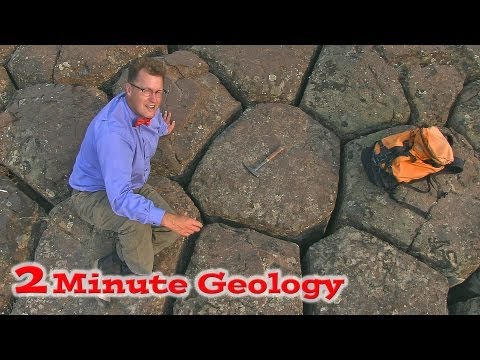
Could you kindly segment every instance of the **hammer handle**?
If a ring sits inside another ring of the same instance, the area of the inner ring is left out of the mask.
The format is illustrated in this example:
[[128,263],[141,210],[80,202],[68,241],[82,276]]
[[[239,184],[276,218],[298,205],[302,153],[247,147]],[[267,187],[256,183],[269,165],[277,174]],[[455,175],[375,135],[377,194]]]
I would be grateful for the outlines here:
[[278,148],[265,159],[265,162],[268,162],[275,158],[278,155],[285,149],[283,146],[281,146]]

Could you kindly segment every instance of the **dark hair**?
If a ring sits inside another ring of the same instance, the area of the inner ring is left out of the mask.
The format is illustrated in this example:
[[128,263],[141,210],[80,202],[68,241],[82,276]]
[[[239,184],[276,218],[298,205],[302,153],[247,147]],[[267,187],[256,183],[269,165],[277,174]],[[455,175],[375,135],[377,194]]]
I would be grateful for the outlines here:
[[156,59],[151,57],[141,57],[132,61],[129,67],[128,76],[127,82],[133,82],[137,77],[140,70],[145,69],[148,74],[155,76],[160,76],[164,79],[166,70],[164,65],[162,61]]

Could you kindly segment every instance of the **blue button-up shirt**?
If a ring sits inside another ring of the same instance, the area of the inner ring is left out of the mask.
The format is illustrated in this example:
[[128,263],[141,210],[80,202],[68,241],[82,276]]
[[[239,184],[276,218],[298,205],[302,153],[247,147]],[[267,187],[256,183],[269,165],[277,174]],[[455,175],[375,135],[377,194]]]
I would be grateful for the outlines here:
[[159,226],[166,211],[155,206],[152,201],[140,195],[134,193],[133,190],[141,188],[147,180],[150,172],[150,160],[156,150],[160,136],[166,135],[168,128],[159,110],[153,117],[149,126],[144,125],[132,127],[138,116],[130,109],[126,101],[124,91],[111,100],[94,118],[88,127],[69,180],[70,187],[78,190],[90,192],[104,190],[107,194],[111,206],[114,213],[145,224],[147,223]]

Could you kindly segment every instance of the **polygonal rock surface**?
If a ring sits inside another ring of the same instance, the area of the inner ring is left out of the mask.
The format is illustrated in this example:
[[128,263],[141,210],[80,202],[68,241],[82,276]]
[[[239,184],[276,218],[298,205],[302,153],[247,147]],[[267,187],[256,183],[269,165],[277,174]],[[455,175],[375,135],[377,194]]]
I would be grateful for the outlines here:
[[431,211],[432,219],[417,229],[417,235],[408,252],[440,272],[448,278],[451,286],[466,279],[473,271],[480,266],[480,244],[479,240],[480,228],[480,161],[471,147],[461,135],[452,132],[455,136],[454,148],[455,156],[465,159],[464,171],[457,175],[440,175],[436,177],[437,186],[443,191],[447,191],[448,195],[437,202]]
[[[336,227],[349,225],[371,233],[393,244],[399,248],[405,250],[411,245],[421,227],[427,221],[423,217],[392,200],[386,191],[370,182],[363,168],[360,157],[362,149],[385,136],[398,133],[413,127],[407,126],[402,126],[378,132],[347,143],[345,147],[344,172],[344,181],[342,185],[343,199],[339,205],[339,209]],[[472,151],[464,149],[468,144],[464,143],[458,134],[453,147],[455,155],[468,160],[463,173],[455,175],[449,174],[440,175],[435,178],[442,184],[441,189],[448,192],[457,191],[471,197],[478,193],[478,179],[479,175],[478,160],[474,158]],[[416,192],[404,186],[400,186],[396,197],[426,212],[430,212],[431,218],[448,223],[452,220],[447,215],[431,211],[433,206],[438,206],[435,188],[425,194]],[[421,189],[426,189],[426,184],[422,182],[414,185]],[[439,203],[445,200],[440,199]],[[447,133],[447,129],[442,129]]]
[[422,226],[409,252],[442,273],[449,278],[452,286],[465,279],[480,266],[480,243],[479,239],[480,227],[480,198],[467,198],[450,194],[433,208],[431,213],[435,218]]
[[[116,235],[112,232],[98,231],[78,217],[69,198],[54,208],[50,213],[51,217],[49,224],[40,241],[35,256],[35,261],[44,266],[47,271],[63,269],[69,270],[78,269],[90,269],[91,260],[105,255],[112,251]],[[81,297],[49,297],[45,298],[39,297],[22,298],[18,299],[14,306],[14,314],[163,314],[166,309],[166,297],[153,297],[137,298],[128,297],[118,298],[112,298],[110,305],[100,304],[95,298]],[[193,205],[188,197],[180,187],[167,179],[158,179],[151,184],[168,202],[170,197],[178,199],[176,203],[170,203],[175,211],[180,212],[186,211],[190,216],[198,216],[199,212]],[[174,274],[180,261],[186,238],[179,238],[176,243],[165,249],[155,256],[154,270],[169,276]]]
[[399,70],[401,74],[401,81],[412,108],[412,123],[419,125],[432,125],[443,126],[446,124],[450,110],[456,98],[462,89],[464,84],[465,76],[457,67],[449,65],[442,65],[433,64],[426,66],[415,66],[403,65]]
[[465,50],[459,46],[443,45],[385,45],[380,47],[385,59],[391,64],[397,66],[404,64],[424,66],[430,65],[434,63],[442,65],[457,65],[463,58],[462,54]]
[[198,45],[190,48],[207,61],[212,70],[227,86],[233,95],[246,106],[264,102],[279,102],[293,105],[297,98],[307,69],[318,46],[308,45],[275,45],[267,46],[253,45],[249,46],[242,45],[202,46]]
[[300,297],[289,298],[285,296],[271,297],[261,294],[257,297],[250,296],[236,297],[229,295],[208,297],[195,291],[195,278],[200,272],[210,270],[215,273],[219,268],[226,270],[232,278],[239,275],[247,278],[251,276],[263,276],[266,270],[280,269],[283,276],[290,275],[300,277],[301,273],[299,253],[299,249],[297,245],[267,236],[248,229],[235,229],[222,224],[210,224],[203,228],[196,242],[195,250],[187,270],[186,275],[190,280],[193,289],[185,299],[177,299],[174,306],[174,314],[197,314],[234,315],[255,314],[270,315],[303,314],[303,307]]
[[393,67],[387,64],[371,46],[325,46],[322,51],[308,83],[300,105],[302,109],[309,113],[313,113],[323,123],[334,130],[341,139],[350,139],[362,134],[388,127],[408,123],[410,111],[396,72]]
[[462,92],[458,98],[449,120],[449,126],[451,126],[458,132],[467,138],[469,142],[477,152],[480,152],[480,81],[476,81],[465,86]]
[[480,47],[475,45],[386,45],[377,47],[379,51],[389,63],[397,67],[403,64],[410,66],[416,66],[425,67],[433,64],[453,66],[467,76],[467,82],[480,79]]
[[110,81],[118,72],[133,59],[146,55],[160,55],[168,52],[166,45],[80,45],[63,45],[54,70],[54,79],[55,83],[90,86],[99,87]]
[[29,45],[27,46],[19,46],[15,51],[8,63],[8,68],[18,88],[24,88],[28,86],[40,83],[53,83],[53,71],[60,46],[58,45]]
[[13,299],[11,287],[15,280],[11,273],[11,268],[19,263],[32,260],[34,249],[40,237],[45,225],[45,212],[39,206],[16,187],[9,179],[0,174],[0,277],[2,280],[0,283],[0,314],[6,314],[10,312]]
[[15,48],[18,46],[14,45],[1,45],[0,48],[0,65],[2,65],[6,64],[15,50]]
[[3,111],[8,104],[15,91],[15,88],[6,71],[3,67],[0,67],[0,111]]
[[92,118],[107,102],[106,94],[97,89],[66,85],[41,84],[17,91],[7,110],[10,114],[4,114],[2,118],[11,118],[9,125],[0,128],[0,163],[5,165],[19,176],[49,201],[53,204],[57,204],[66,198],[71,190],[68,185],[68,177],[71,171],[86,129]]
[[345,227],[311,246],[307,252],[308,273],[322,276],[331,275],[345,275],[348,279],[348,284],[340,293],[333,303],[317,302],[313,304],[313,314],[360,314],[364,315],[377,314],[422,314],[427,315],[447,313],[446,303],[448,288],[448,282],[443,276],[416,259],[396,249],[392,246],[369,234],[350,227]]
[[[152,172],[178,179],[183,179],[190,174],[206,144],[234,118],[241,111],[241,104],[231,96],[214,75],[208,72],[208,65],[196,55],[187,51],[178,51],[170,55],[158,58],[166,63],[167,71],[164,86],[170,92],[163,97],[162,109],[172,111],[172,118],[176,123],[173,133],[161,139],[155,155],[152,159]],[[122,85],[126,82],[128,71],[125,71],[114,88],[119,91]]]
[[381,51],[388,62],[398,68],[404,89],[412,109],[412,123],[444,126],[451,108],[458,94],[461,90],[466,77],[472,79],[477,78],[480,69],[478,58],[475,59],[474,49],[463,46],[425,45],[390,45],[381,47]]
[[[244,112],[240,118],[215,139],[197,167],[190,184],[190,192],[206,216],[219,217],[274,236],[295,241],[301,241],[316,231],[323,232],[333,210],[336,199],[339,168],[339,156],[340,146],[338,138],[330,131],[323,127],[298,108],[282,104],[261,104]],[[252,167],[260,163],[279,146],[284,146],[285,150],[258,171],[259,177],[253,176],[242,163]]]
[[461,47],[465,49],[466,56],[462,57],[467,60],[465,62],[464,69],[467,74],[467,81],[474,81],[480,79],[480,45],[467,45]]

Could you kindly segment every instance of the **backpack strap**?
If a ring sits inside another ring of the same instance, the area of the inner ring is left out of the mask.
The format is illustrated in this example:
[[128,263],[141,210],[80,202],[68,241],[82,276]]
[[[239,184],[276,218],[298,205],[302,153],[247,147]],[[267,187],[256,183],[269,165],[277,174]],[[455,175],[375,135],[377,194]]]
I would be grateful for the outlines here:
[[429,180],[429,176],[426,178],[420,179],[414,182],[421,182],[425,181],[427,185],[427,189],[426,190],[422,190],[414,186],[410,183],[402,183],[402,186],[404,186],[413,190],[419,193],[429,193],[431,189],[431,183]]
[[396,188],[389,191],[388,190],[389,197],[399,204],[408,209],[428,220],[432,218],[429,212],[426,212],[417,207],[414,206],[408,203],[398,199],[396,196],[396,189],[398,188]]
[[[442,198],[449,194],[448,193],[448,192],[441,190],[440,185],[436,179],[436,177],[438,174],[439,173],[433,174],[432,174],[428,176],[427,181],[436,191],[437,193],[437,201]],[[433,184],[434,182],[436,185],[436,186]]]
[[[430,185],[436,190],[437,194],[437,200],[446,196],[449,193],[440,189],[440,185],[436,179],[436,175],[437,176],[444,173],[456,174],[463,171],[464,160],[454,156],[454,161],[446,166],[440,171],[436,173],[430,174],[427,178],[428,188],[430,191]],[[437,186],[433,185],[434,182]]]
[[387,167],[391,167],[393,160],[399,156],[410,156],[409,149],[410,151],[409,141],[407,140],[403,142],[403,146],[396,146],[389,149],[380,141],[378,142],[380,149],[380,153],[377,155],[375,155],[373,160],[377,167],[381,163],[385,163]]

